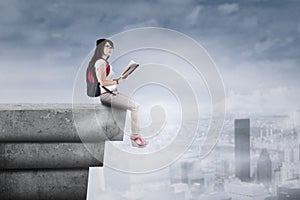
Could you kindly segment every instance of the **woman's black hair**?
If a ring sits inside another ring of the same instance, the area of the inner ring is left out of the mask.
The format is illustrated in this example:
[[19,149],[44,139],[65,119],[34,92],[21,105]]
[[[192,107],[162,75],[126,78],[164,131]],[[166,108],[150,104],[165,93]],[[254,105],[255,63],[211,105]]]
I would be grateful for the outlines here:
[[[108,42],[113,48],[113,42],[111,40],[107,39],[103,39],[105,38],[102,39],[98,39],[96,42],[96,48],[92,57],[89,63],[89,68],[93,68],[95,64],[95,62],[101,58],[102,58],[104,50],[105,44]],[[106,60],[106,61],[108,60],[109,56],[108,56]]]

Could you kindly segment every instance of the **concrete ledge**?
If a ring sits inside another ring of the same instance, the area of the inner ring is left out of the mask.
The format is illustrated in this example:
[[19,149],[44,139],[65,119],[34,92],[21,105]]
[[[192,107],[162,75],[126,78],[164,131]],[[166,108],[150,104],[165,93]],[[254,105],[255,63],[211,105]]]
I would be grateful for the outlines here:
[[93,142],[107,140],[123,140],[123,130],[125,126],[126,110],[115,108],[116,112],[113,117],[110,107],[104,106],[100,104],[78,104],[74,105],[70,104],[0,104],[0,142],[70,142],[91,141]]
[[64,200],[68,199],[73,200],[85,200],[86,196],[88,176],[88,169],[65,169],[63,170],[45,170],[33,171],[29,170],[23,171],[0,171],[0,199],[3,200]]
[[89,166],[103,166],[104,142],[99,143],[88,143],[84,145],[83,143],[0,143],[0,169],[31,169],[29,168],[37,169],[80,168],[84,168],[88,169]]

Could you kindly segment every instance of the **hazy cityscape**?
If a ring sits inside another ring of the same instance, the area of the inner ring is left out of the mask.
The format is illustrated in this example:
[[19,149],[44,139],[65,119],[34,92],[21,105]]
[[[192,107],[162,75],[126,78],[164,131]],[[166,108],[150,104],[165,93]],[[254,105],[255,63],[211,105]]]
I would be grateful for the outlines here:
[[299,127],[294,118],[283,115],[276,116],[267,116],[244,118],[240,119],[232,117],[227,117],[225,121],[221,136],[217,144],[211,153],[203,159],[200,158],[201,145],[205,134],[204,121],[201,123],[197,138],[194,141],[192,145],[183,157],[164,169],[152,173],[144,174],[129,174],[118,172],[104,165],[101,177],[93,175],[91,168],[89,180],[88,199],[97,199],[101,198],[110,199],[169,199],[180,200],[184,199],[193,200],[195,199],[204,200],[208,199],[213,200],[243,200],[247,199],[264,200],[284,200],[291,199],[295,200],[300,198],[300,183],[299,179],[300,169],[300,144]]

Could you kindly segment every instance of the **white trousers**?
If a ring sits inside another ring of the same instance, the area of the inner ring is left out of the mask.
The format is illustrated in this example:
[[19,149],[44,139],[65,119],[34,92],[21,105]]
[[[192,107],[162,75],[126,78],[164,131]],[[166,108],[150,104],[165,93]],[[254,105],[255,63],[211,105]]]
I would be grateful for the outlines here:
[[126,95],[115,90],[116,91],[112,91],[117,95],[114,95],[110,93],[105,93],[100,95],[100,99],[102,103],[103,104],[118,108],[129,109],[131,112],[131,130],[132,128],[131,136],[139,136],[140,134],[140,130],[139,111],[139,103],[137,103],[134,99],[129,97]]

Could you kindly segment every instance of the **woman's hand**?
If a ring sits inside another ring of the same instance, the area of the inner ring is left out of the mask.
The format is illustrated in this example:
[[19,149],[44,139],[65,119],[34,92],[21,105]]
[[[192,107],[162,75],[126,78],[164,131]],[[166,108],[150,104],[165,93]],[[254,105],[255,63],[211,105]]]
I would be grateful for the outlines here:
[[118,81],[120,83],[124,82],[128,79],[121,77],[120,78]]
[[126,81],[128,79],[122,78],[124,77],[120,77],[115,80],[119,80],[118,81],[119,84]]

